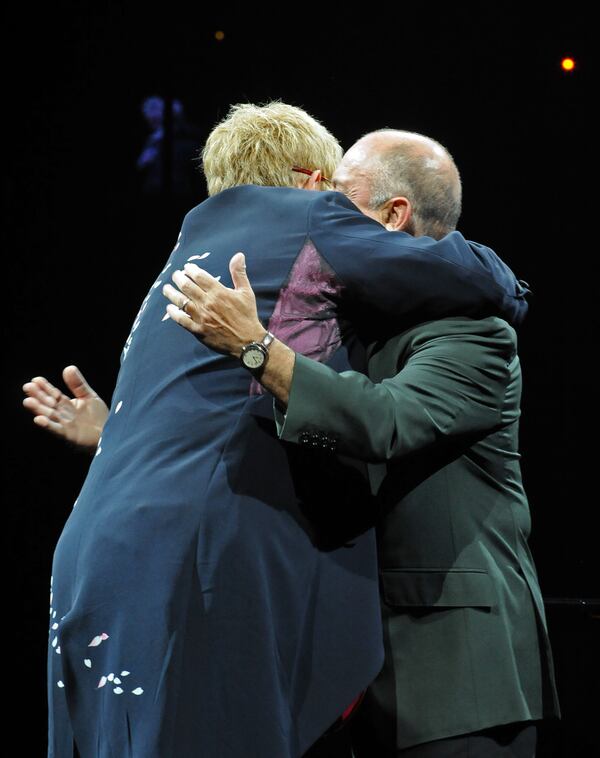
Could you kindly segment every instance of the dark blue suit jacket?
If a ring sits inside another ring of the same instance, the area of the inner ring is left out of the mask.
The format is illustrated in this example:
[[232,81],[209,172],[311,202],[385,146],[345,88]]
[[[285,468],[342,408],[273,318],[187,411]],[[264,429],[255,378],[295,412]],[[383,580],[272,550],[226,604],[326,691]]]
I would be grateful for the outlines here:
[[300,756],[378,674],[383,658],[374,531],[322,541],[318,523],[309,517],[301,484],[316,473],[278,440],[270,401],[236,360],[212,352],[166,316],[162,285],[187,261],[194,261],[229,285],[228,262],[235,251],[244,250],[262,321],[303,354],[349,367],[345,343],[353,336],[352,323],[360,327],[358,338],[453,314],[481,316],[493,313],[517,324],[526,312],[525,290],[491,250],[467,241],[457,231],[439,241],[386,231],[338,193],[242,186],[210,198],[186,214],[177,244],[145,297],[127,340],[107,422],[92,466],[54,552],[49,664],[49,756],[70,756],[73,736],[83,756],[126,755],[233,758]]

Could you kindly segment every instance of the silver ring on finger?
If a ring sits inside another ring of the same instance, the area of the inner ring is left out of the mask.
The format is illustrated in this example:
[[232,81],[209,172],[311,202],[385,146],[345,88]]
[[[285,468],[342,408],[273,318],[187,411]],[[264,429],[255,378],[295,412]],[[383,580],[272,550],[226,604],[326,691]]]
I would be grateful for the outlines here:
[[180,306],[180,310],[187,314],[186,308],[190,301],[190,298],[186,298],[182,305]]

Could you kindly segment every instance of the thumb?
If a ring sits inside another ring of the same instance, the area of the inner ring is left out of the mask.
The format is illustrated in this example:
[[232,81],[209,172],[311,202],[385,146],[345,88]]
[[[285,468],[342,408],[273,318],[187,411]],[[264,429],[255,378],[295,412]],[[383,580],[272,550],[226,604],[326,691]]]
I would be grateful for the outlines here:
[[233,283],[236,290],[243,289],[251,289],[246,271],[245,260],[245,255],[241,252],[239,252],[234,255],[230,261],[229,267]]
[[63,380],[73,395],[78,398],[83,398],[95,396],[96,394],[89,385],[82,374],[76,366],[72,365],[66,367],[63,371]]

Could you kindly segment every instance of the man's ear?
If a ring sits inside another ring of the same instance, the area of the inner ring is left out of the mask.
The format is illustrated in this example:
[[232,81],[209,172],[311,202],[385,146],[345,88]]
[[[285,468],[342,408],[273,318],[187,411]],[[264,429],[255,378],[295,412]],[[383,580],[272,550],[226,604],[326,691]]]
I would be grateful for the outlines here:
[[411,202],[405,197],[400,196],[389,199],[383,209],[382,217],[383,225],[390,231],[404,231],[412,234],[413,222],[413,211]]
[[306,177],[306,179],[299,180],[296,186],[297,188],[311,190],[319,190],[320,186],[321,178],[322,174],[320,169],[316,169],[318,170],[313,171],[311,175]]

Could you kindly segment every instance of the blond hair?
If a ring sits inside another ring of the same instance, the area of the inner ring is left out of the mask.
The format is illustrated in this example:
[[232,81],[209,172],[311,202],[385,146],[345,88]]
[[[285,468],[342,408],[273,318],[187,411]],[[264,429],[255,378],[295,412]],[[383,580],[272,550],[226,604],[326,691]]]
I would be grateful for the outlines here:
[[239,104],[232,106],[227,116],[212,130],[202,151],[202,164],[207,183],[209,196],[226,189],[246,184],[289,187],[295,186],[304,176],[290,170],[294,164],[311,170],[321,169],[324,176],[331,177],[342,156],[342,150],[337,140],[323,125],[300,108],[276,100],[263,105]]

